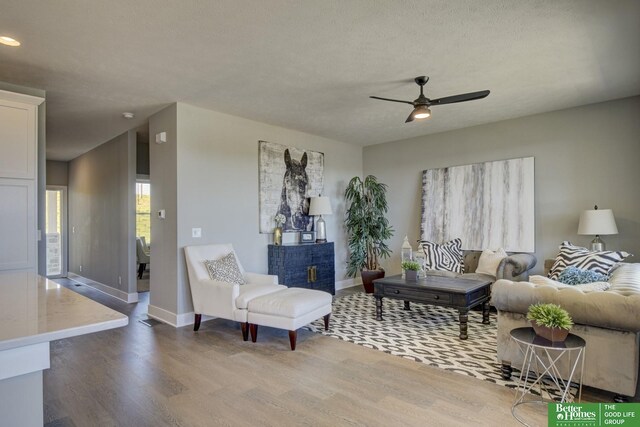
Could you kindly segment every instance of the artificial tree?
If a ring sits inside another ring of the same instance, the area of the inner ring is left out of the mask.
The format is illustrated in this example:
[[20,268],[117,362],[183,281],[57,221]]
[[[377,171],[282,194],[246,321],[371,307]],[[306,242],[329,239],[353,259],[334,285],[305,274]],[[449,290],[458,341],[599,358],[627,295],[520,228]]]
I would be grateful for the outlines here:
[[375,176],[369,175],[363,180],[356,176],[351,179],[345,191],[345,197],[348,205],[345,222],[349,237],[348,242],[350,256],[347,265],[347,274],[351,277],[356,277],[358,273],[361,273],[365,289],[368,293],[373,292],[373,285],[372,281],[376,278],[384,277],[384,272],[379,263],[381,258],[385,258],[390,255],[391,251],[385,241],[393,236],[393,229],[385,215],[388,210],[386,195],[387,186],[379,182]]

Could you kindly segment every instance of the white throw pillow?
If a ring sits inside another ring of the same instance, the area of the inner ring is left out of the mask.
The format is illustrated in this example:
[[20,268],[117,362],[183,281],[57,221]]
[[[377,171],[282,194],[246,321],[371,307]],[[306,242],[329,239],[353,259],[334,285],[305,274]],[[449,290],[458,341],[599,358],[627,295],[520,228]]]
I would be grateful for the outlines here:
[[483,250],[478,262],[478,266],[475,273],[480,273],[490,275],[495,277],[496,275],[497,269],[501,261],[508,256],[502,247],[495,251],[488,249]]

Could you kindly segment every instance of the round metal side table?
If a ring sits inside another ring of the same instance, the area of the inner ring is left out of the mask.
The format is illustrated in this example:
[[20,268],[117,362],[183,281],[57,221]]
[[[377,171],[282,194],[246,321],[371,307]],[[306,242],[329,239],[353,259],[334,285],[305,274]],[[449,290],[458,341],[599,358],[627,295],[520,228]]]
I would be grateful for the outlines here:
[[[516,391],[516,397],[511,410],[513,417],[522,424],[527,425],[525,421],[519,417],[516,410],[519,405],[532,403],[541,404],[546,404],[552,401],[544,401],[543,390],[550,395],[547,384],[543,382],[543,378],[549,378],[551,383],[548,387],[555,387],[561,396],[559,403],[574,401],[570,391],[574,375],[578,381],[578,390],[577,397],[579,403],[581,399],[583,370],[586,347],[584,339],[570,333],[564,342],[553,342],[539,336],[538,337],[532,327],[513,329],[510,333],[511,337],[518,346],[524,357],[523,363]],[[539,399],[524,400],[537,385]],[[568,372],[561,374],[558,364],[561,360],[568,358],[566,365]]]

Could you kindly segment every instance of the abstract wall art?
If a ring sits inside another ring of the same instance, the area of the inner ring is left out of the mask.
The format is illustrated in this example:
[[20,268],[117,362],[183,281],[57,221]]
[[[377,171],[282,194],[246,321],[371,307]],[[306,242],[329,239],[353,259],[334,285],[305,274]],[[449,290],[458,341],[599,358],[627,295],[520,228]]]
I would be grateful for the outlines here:
[[464,250],[496,249],[501,247],[510,252],[535,252],[534,171],[534,157],[522,158],[427,170],[423,171],[422,190],[421,239],[436,242],[444,242],[460,236]]
[[324,153],[306,150],[265,141],[259,141],[259,233],[272,233],[275,226],[274,216],[281,213],[287,219],[282,227],[284,232],[313,231],[313,218],[308,215],[310,197],[317,196],[322,192],[324,180]]

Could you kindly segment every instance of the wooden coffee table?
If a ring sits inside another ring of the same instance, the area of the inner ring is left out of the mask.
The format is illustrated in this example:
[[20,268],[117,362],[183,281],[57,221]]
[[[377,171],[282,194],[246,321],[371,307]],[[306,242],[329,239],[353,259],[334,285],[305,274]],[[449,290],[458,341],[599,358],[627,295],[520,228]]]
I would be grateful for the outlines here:
[[483,324],[489,324],[489,305],[491,281],[477,280],[439,276],[427,276],[416,281],[407,281],[400,275],[374,280],[374,296],[376,300],[376,320],[381,321],[383,312],[382,301],[384,297],[404,300],[404,310],[410,310],[410,302],[418,302],[447,307],[456,308],[459,314],[460,332],[459,339],[464,340],[468,338],[467,332],[468,314],[469,309],[482,304],[483,312]]

